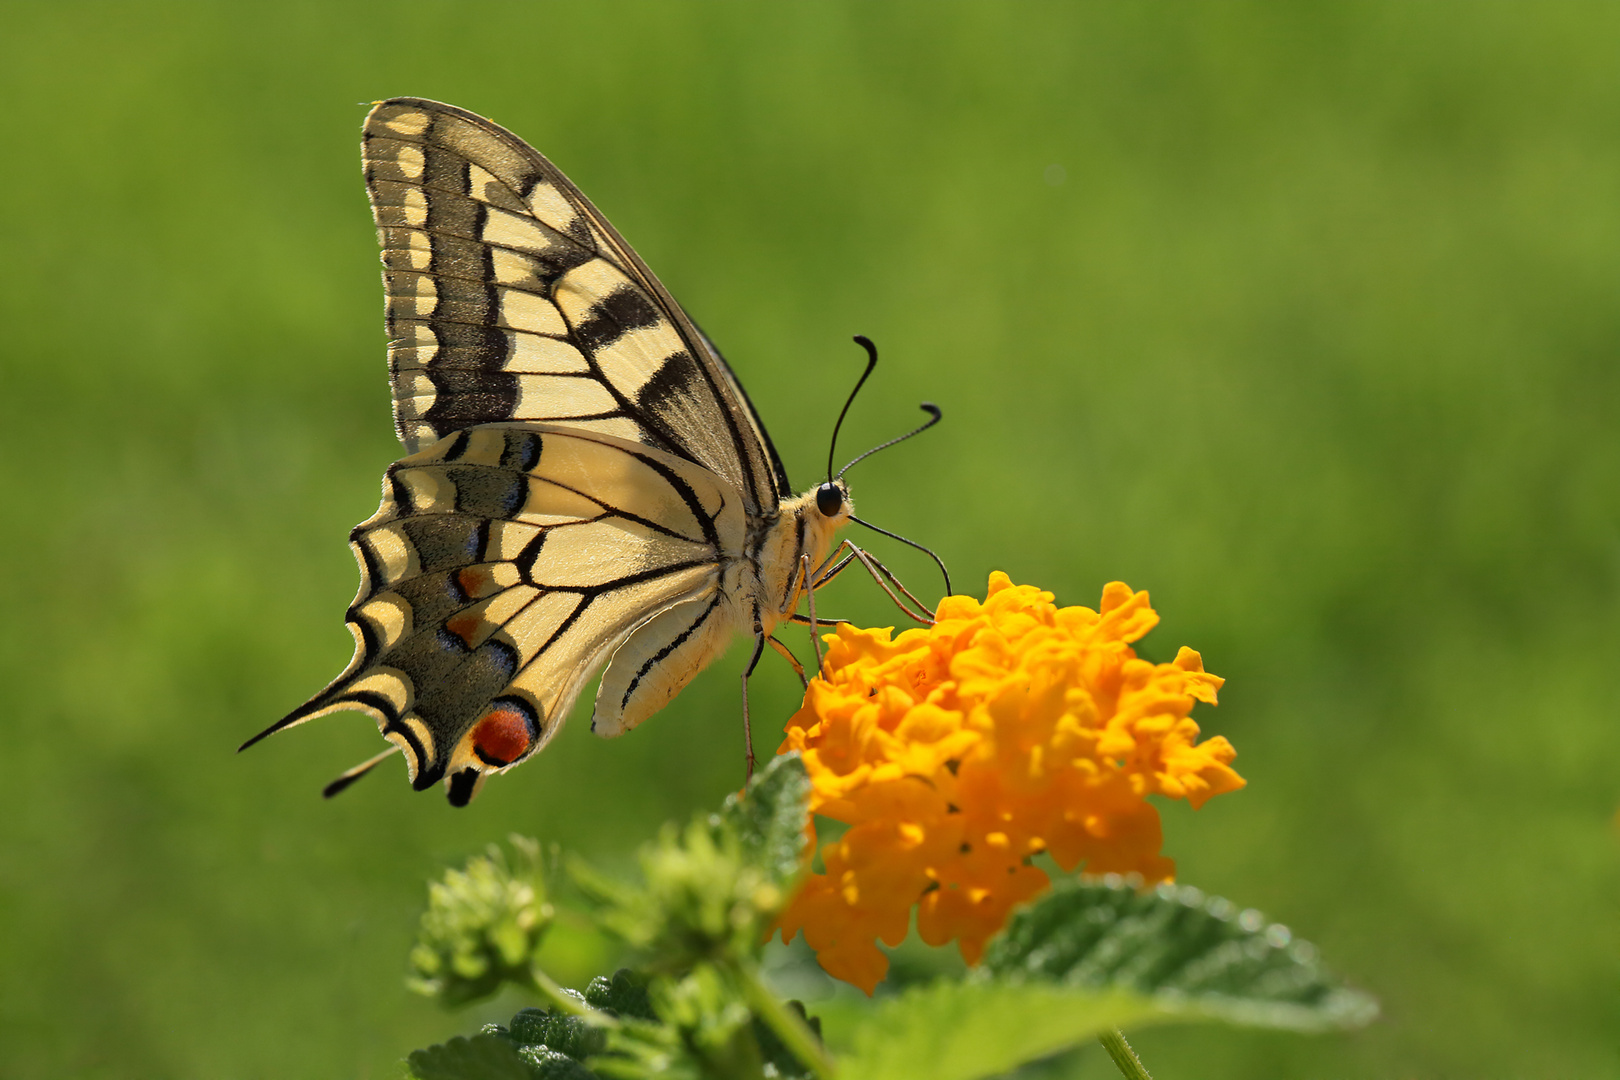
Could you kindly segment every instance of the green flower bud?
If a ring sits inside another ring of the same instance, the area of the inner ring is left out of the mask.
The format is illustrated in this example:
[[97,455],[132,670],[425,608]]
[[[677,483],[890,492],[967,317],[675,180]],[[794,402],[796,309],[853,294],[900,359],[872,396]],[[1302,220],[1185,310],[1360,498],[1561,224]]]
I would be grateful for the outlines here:
[[408,985],[450,1007],[494,994],[507,981],[529,985],[532,959],[553,917],[553,908],[546,902],[537,841],[515,835],[509,839],[516,855],[514,868],[500,849],[492,845],[487,854],[470,859],[463,870],[451,870],[429,887],[429,908],[422,916],[417,943],[410,956],[413,973]]

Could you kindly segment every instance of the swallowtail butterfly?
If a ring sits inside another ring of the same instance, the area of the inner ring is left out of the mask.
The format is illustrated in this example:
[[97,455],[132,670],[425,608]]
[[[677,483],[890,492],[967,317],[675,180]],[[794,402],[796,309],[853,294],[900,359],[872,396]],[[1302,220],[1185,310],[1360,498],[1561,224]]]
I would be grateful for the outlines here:
[[466,805],[486,778],[534,755],[555,735],[583,687],[605,663],[591,726],[598,735],[618,736],[660,709],[741,632],[755,637],[755,662],[771,633],[827,575],[834,533],[853,517],[848,489],[840,477],[796,496],[762,423],[724,359],[619,234],[557,168],[515,135],[468,111],[427,100],[399,97],[375,105],[363,123],[364,174],[382,248],[395,427],[407,455],[387,469],[379,511],[350,534],[362,581],[345,619],[357,645],[347,669],[323,691],[245,744],[319,716],[350,709],[371,715],[393,747],[329,785],[331,795],[395,750],[402,751],[417,791],[444,781],[451,804]]

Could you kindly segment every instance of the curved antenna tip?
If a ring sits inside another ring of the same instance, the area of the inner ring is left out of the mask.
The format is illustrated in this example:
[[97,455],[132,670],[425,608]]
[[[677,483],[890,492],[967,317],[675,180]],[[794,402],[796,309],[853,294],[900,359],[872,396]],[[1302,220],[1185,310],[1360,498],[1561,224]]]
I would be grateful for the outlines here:
[[929,415],[930,419],[916,428],[898,437],[878,445],[857,456],[845,465],[836,475],[840,478],[855,464],[877,452],[902,442],[930,428],[942,420],[942,412],[937,405],[930,402],[922,402],[919,407]]
[[875,344],[866,336],[858,334],[853,336],[852,340],[861,346],[868,353],[868,360],[865,368],[845,402],[835,423],[829,447],[827,475],[827,483],[831,484],[834,478],[832,470],[839,431],[852,403],[877,363],[878,355]]

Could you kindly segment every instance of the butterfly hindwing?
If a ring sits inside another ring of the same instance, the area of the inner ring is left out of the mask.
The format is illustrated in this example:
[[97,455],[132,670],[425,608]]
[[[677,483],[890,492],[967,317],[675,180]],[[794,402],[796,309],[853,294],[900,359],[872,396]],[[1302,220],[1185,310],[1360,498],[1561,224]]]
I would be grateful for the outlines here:
[[780,461],[738,382],[713,347],[601,215],[556,168],[516,136],[469,112],[422,99],[395,99],[378,104],[366,119],[363,141],[365,174],[383,249],[390,361],[398,435],[410,452],[464,427],[517,420],[559,424],[634,440],[704,466],[738,488],[752,512],[772,510],[789,488]]
[[631,729],[664,707],[702,668],[723,652],[736,629],[735,616],[721,592],[677,603],[642,623],[615,651],[601,679],[593,714],[592,731],[611,738]]
[[[740,549],[746,524],[740,497],[729,484],[681,458],[614,436],[541,425],[482,425],[457,432],[389,468],[379,512],[354,530],[350,541],[362,571],[361,588],[346,617],[357,647],[347,672],[271,731],[346,708],[367,712],[405,752],[418,790],[463,771],[505,767],[533,754],[556,732],[584,684],[613,652],[668,609],[711,609],[702,640],[734,630],[719,599],[724,552]],[[617,711],[603,727],[620,730]]]

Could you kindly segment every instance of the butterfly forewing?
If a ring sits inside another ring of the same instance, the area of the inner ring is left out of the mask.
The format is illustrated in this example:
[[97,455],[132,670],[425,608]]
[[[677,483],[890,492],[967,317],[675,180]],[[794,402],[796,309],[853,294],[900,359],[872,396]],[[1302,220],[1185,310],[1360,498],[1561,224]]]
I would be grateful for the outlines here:
[[785,474],[747,398],[717,352],[618,235],[559,171],[514,135],[468,112],[420,99],[397,99],[376,105],[364,125],[363,153],[366,179],[383,248],[390,361],[398,435],[410,452],[464,427],[517,420],[551,423],[628,438],[702,465],[737,486],[752,512],[771,511],[788,488]]

